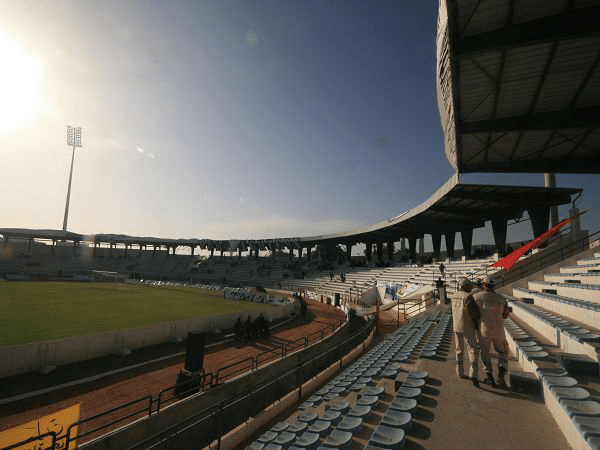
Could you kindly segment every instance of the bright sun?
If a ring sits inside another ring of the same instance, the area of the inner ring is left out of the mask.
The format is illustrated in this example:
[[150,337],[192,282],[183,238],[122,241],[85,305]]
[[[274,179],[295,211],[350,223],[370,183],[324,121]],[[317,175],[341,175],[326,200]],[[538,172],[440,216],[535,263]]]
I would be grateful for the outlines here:
[[5,36],[0,33],[0,134],[10,130],[20,125],[33,114],[39,101],[39,91],[42,67],[38,61],[23,51],[13,42]]

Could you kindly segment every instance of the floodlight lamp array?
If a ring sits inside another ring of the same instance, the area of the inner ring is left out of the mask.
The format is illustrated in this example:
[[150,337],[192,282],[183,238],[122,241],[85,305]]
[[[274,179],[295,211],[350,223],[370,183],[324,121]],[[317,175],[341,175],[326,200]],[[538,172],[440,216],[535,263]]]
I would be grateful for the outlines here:
[[80,127],[72,127],[68,125],[67,126],[67,145],[75,147],[82,147],[81,140],[81,132],[82,128]]

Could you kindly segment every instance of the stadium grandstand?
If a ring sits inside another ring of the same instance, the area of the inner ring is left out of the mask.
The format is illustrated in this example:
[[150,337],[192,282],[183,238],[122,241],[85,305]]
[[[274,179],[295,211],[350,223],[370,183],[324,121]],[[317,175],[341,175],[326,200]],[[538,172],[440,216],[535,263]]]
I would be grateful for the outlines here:
[[[234,322],[240,313],[159,324],[144,330],[144,340],[135,329],[116,330],[104,348],[91,336],[0,347],[0,371],[4,386],[0,395],[0,444],[5,448],[162,449],[214,448],[233,449],[401,448],[420,449],[499,448],[600,449],[600,231],[581,229],[585,193],[581,188],[556,187],[554,173],[600,173],[600,1],[528,0],[484,1],[440,0],[437,34],[437,92],[446,156],[456,173],[420,205],[378,223],[328,235],[253,240],[169,239],[109,234],[86,235],[60,230],[0,228],[0,276],[8,282],[70,281],[136,285],[208,291],[219,297],[255,305],[251,319],[268,315],[272,325],[267,335],[248,329],[238,336]],[[513,309],[504,326],[510,350],[507,387],[475,386],[456,376],[452,315],[446,301],[463,277],[475,281],[488,276]],[[460,175],[471,172],[530,172],[547,174],[544,187],[461,183]],[[507,227],[529,219],[531,242],[507,242]],[[473,246],[473,231],[491,225],[493,243]],[[201,368],[187,368],[192,356],[191,341],[201,334]],[[38,424],[37,432],[9,442],[7,436],[22,425]],[[567,205],[569,217],[558,218],[557,207]],[[352,248],[364,245],[364,256],[353,256]],[[68,411],[73,404],[79,405],[75,416]],[[424,239],[432,244],[425,252]]]

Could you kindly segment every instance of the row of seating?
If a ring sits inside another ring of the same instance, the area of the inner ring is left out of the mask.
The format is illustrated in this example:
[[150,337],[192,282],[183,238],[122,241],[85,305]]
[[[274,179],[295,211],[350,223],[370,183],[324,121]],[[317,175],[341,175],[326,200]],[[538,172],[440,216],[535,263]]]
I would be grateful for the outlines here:
[[427,343],[421,351],[419,357],[423,359],[434,359],[442,356],[440,347],[441,345],[447,337],[447,332],[451,327],[452,321],[452,317],[450,313],[447,313],[442,315],[435,329]]
[[587,442],[592,449],[600,447],[600,404],[592,399],[590,392],[579,385],[576,379],[570,376],[567,370],[556,362],[556,355],[551,355],[550,349],[538,340],[531,333],[508,318],[505,322],[505,327],[511,338],[516,344],[520,359],[524,358],[532,364],[535,373],[542,383],[545,396],[552,396],[555,404],[559,405],[562,410],[555,413],[566,415],[565,419],[572,421],[573,425]]
[[544,281],[529,280],[526,287],[513,288],[511,296],[506,295],[513,310],[511,317],[504,322],[507,336],[523,369],[535,375],[540,383],[541,391],[548,409],[562,429],[570,444],[575,448],[600,449],[600,398],[598,394],[598,377],[600,373],[600,253],[596,253],[592,258],[579,259],[576,264],[561,266],[559,272],[544,274]]
[[[436,311],[397,329],[300,404],[294,422],[277,422],[246,448],[253,450],[289,448],[288,449],[348,448],[356,441],[352,439],[363,427],[363,423],[371,417],[373,409],[378,407],[385,393],[385,388],[377,383],[383,379],[394,380],[395,395],[369,437],[367,448],[375,449],[388,448],[399,448],[404,445],[405,433],[411,426],[413,413],[421,396],[421,389],[426,383],[428,373],[423,371],[405,371],[401,363],[407,362],[410,357],[417,358],[424,343],[424,339],[439,320],[443,323],[439,330],[446,329],[449,315]],[[351,393],[356,393],[356,401],[350,401]]]

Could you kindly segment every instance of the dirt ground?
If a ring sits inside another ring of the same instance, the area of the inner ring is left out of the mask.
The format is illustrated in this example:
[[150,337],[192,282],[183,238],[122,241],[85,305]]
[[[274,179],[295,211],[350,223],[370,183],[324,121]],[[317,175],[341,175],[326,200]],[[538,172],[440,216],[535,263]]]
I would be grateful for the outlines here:
[[[0,431],[28,422],[78,403],[80,404],[80,418],[84,419],[146,396],[156,399],[160,391],[175,384],[177,375],[184,365],[184,356],[180,355],[165,360],[89,382],[61,389],[34,397],[6,404],[0,406]],[[320,338],[318,331],[325,328],[325,335],[331,334],[331,326],[344,318],[343,312],[325,304],[309,301],[309,309],[304,319],[298,317],[273,331],[269,337],[238,343],[231,343],[207,349],[204,359],[204,370],[215,374],[219,368],[281,346],[283,343],[296,341],[313,333],[314,338]],[[11,379],[11,383],[28,383],[25,375],[22,379]],[[138,409],[144,409],[144,402],[134,405]],[[100,373],[106,370],[102,367],[95,367],[96,372]],[[91,369],[86,368],[87,377]],[[36,379],[40,374],[32,374]]]

